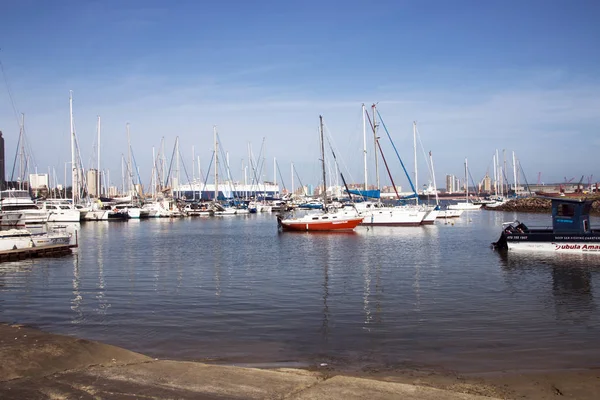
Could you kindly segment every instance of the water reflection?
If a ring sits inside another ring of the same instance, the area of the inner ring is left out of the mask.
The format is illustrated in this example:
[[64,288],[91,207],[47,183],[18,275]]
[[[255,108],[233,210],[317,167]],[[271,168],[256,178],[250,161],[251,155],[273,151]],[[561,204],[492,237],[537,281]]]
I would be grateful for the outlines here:
[[328,250],[330,246],[325,246],[326,252],[325,257],[325,261],[323,267],[323,320],[321,328],[321,332],[326,342],[328,341],[329,331],[329,309],[328,305],[329,289],[329,267],[330,255]]
[[98,303],[98,307],[95,311],[100,314],[105,315],[109,306],[110,306],[107,302],[105,297],[106,283],[104,275],[104,241],[99,241],[97,245],[98,259],[98,283],[96,297]]
[[0,263],[0,313],[5,320],[38,325],[44,329],[102,341],[158,357],[201,360],[212,357],[227,361],[274,362],[286,360],[368,363],[377,366],[414,362],[468,370],[496,370],[513,367],[596,366],[600,347],[596,340],[600,317],[595,301],[599,268],[573,258],[544,260],[502,256],[488,249],[499,233],[496,223],[507,219],[483,212],[473,215],[473,223],[410,228],[361,227],[350,233],[278,233],[272,215],[240,219],[152,220],[134,224],[91,223],[82,225],[81,246],[77,257],[35,259],[11,269]]
[[77,324],[81,323],[84,319],[84,315],[82,307],[83,298],[80,287],[81,281],[79,259],[78,254],[72,257],[73,267],[72,290],[73,297],[71,300],[71,309],[74,313],[71,320],[71,324]]
[[556,319],[564,322],[577,323],[585,322],[596,312],[597,306],[594,300],[592,275],[600,271],[597,255],[575,254],[526,254],[503,251],[498,253],[502,263],[502,268],[510,274],[515,274],[522,280],[525,275],[537,275],[541,274],[548,275],[551,281],[551,293],[554,306]]

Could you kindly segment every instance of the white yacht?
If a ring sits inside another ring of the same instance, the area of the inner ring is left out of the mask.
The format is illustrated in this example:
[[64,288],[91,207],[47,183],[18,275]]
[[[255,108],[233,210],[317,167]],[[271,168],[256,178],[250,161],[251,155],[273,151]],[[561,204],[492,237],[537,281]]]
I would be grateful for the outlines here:
[[48,222],[79,222],[81,219],[81,214],[79,210],[74,207],[71,203],[64,200],[47,200],[37,204],[41,210],[46,210],[48,213]]
[[41,247],[55,245],[68,245],[71,241],[71,235],[63,229],[56,228],[49,231],[34,234],[30,231],[26,229],[12,229],[0,231],[0,251],[12,250],[36,247]]
[[386,206],[380,203],[367,201],[354,204],[356,209],[363,217],[362,225],[377,226],[414,226],[421,225],[425,216],[429,211],[422,207],[409,205],[399,206]]
[[114,207],[116,210],[127,213],[130,219],[142,219],[150,217],[150,211],[146,209],[141,208],[130,203],[128,204],[116,204]]
[[7,226],[17,226],[38,225],[48,222],[49,212],[46,210],[41,210],[33,201],[28,191],[24,190],[9,189],[0,192],[0,225]]
[[474,210],[478,210],[483,206],[480,204],[474,204],[470,202],[466,201],[468,202],[459,202],[455,204],[448,205],[448,210],[461,210],[465,211]]

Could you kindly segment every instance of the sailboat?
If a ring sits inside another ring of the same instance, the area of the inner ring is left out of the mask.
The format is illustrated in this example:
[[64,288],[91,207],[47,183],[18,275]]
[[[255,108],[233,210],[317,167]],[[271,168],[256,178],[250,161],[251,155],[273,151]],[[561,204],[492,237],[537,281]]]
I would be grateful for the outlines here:
[[[439,205],[433,206],[423,204],[422,206],[426,213],[421,223],[421,224],[425,225],[429,225],[433,224],[438,216],[440,208]],[[415,179],[415,185],[418,189],[418,185],[417,152],[417,134],[416,121],[413,121],[413,130],[414,152],[414,157]],[[417,206],[418,204],[419,198],[417,192],[416,201]],[[437,190],[433,189],[435,190],[436,200],[437,198]],[[433,177],[433,178],[435,182],[435,177]],[[431,151],[430,156],[431,158]]]
[[[377,201],[365,201],[357,203],[356,207],[363,216],[363,225],[374,226],[416,226],[421,225],[427,212],[424,208],[413,205],[385,206],[380,199],[379,169],[378,164],[377,149],[379,146],[378,141],[376,115],[376,107],[372,104],[373,116],[373,121],[369,120],[374,135],[375,173],[377,181],[377,190],[372,191],[367,189],[367,175],[366,122],[365,116],[368,117],[363,103],[362,107],[363,111],[364,160],[365,180],[364,191],[358,191],[350,190],[349,193],[361,195],[364,197],[372,197],[377,199]],[[381,121],[383,123],[381,117],[377,111]],[[410,177],[407,176],[410,182]]]
[[321,212],[313,214],[308,214],[298,217],[285,218],[278,214],[277,217],[278,225],[282,230],[295,231],[346,231],[355,229],[363,220],[363,217],[354,210],[350,211],[345,207],[341,209],[329,210],[327,206],[328,202],[327,195],[327,187],[325,171],[325,160],[322,116],[319,116],[320,124],[321,159],[322,163],[323,193],[322,192],[324,208]]
[[456,204],[450,205],[448,207],[449,210],[477,210],[481,208],[482,204],[474,204],[471,202],[469,202],[468,189],[468,167],[467,160],[465,157],[465,202],[460,202]]

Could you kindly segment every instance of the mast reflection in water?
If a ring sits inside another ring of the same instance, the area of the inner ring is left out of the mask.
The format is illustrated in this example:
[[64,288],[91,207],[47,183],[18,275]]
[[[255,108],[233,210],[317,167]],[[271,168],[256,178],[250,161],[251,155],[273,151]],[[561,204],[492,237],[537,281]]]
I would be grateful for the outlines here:
[[[359,227],[352,233],[279,233],[273,215],[250,215],[246,217],[87,223],[80,227],[80,249],[74,256],[0,264],[0,321],[33,325],[48,331],[106,342],[157,357],[244,363],[326,363],[344,367],[424,365],[463,371],[487,371],[528,368],[572,368],[598,366],[600,318],[597,306],[599,267],[585,259],[545,258],[496,253],[488,245],[497,238],[501,222],[516,216],[482,211],[467,214],[450,224],[407,228]],[[527,216],[527,220],[544,217]]]

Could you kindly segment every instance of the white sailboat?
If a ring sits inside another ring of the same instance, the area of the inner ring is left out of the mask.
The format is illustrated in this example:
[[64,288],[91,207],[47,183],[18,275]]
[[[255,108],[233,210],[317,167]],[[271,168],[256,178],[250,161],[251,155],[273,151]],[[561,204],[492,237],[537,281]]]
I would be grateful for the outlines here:
[[[430,225],[434,223],[439,213],[439,205],[433,206],[424,204],[421,206],[426,212],[426,213],[421,224],[426,225]],[[415,186],[418,192],[419,185],[418,187],[417,149],[417,136],[416,121],[413,121],[413,127],[414,157],[415,179]],[[419,199],[417,191],[416,203],[418,206]],[[434,183],[435,186],[435,177],[433,177]],[[437,198],[437,190],[436,192],[436,200]],[[431,151],[430,154],[431,157]]]
[[450,210],[479,210],[482,205],[480,204],[474,204],[469,201],[468,188],[468,167],[467,160],[465,157],[465,202],[458,202],[457,204],[449,205],[448,208]]
[[326,173],[325,170],[325,159],[322,116],[319,116],[320,124],[321,160],[323,187],[322,193],[324,206],[323,210],[298,217],[283,217],[278,214],[277,219],[278,227],[286,231],[351,231],[363,221],[363,217],[353,209],[345,207],[339,209],[328,206]]
[[[356,209],[364,216],[362,224],[370,226],[416,226],[421,224],[427,212],[424,208],[412,205],[392,206],[385,206],[380,200],[376,202],[367,201],[356,203]],[[377,151],[378,143],[376,116],[376,107],[372,104],[373,116],[373,124],[372,128],[374,136],[374,148],[377,189],[380,188]],[[366,125],[366,112],[364,104],[362,105],[363,115],[363,122],[364,166],[365,192],[368,188],[367,181],[367,170]]]

